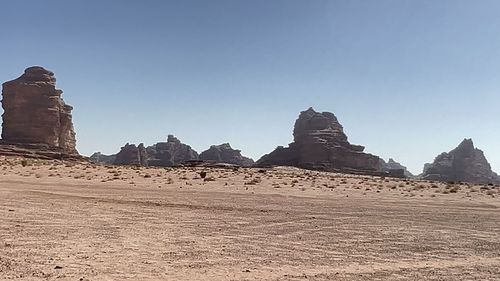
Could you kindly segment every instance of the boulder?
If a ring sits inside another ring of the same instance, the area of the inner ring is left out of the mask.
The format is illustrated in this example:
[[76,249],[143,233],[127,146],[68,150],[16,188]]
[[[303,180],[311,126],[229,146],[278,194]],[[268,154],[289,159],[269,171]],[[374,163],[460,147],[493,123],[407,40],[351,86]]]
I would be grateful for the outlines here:
[[499,184],[500,180],[497,174],[492,171],[491,167],[483,153],[480,149],[475,148],[472,139],[464,139],[456,148],[447,153],[445,152],[437,156],[432,164],[425,164],[423,173],[421,177],[428,180],[433,180],[449,182],[464,182],[486,184]]
[[381,171],[380,162],[380,158],[374,155],[364,153],[364,147],[359,145],[353,145],[349,143],[341,125],[334,114],[329,112],[318,113],[313,108],[309,108],[308,110],[301,112],[295,123],[293,134],[295,140],[286,147],[279,147],[269,154],[265,155],[257,161],[257,166],[274,166],[278,165],[293,166],[303,168],[325,170],[333,170],[349,172],[376,172]]
[[60,147],[64,153],[77,155],[75,133],[73,128],[71,112],[73,108],[65,103],[61,97],[62,91],[56,88],[56,79],[53,72],[47,70],[42,67],[36,66],[26,69],[23,75],[14,80],[4,83],[2,93],[3,97],[2,102],[2,106],[4,110],[2,128],[2,140],[9,143],[47,144],[52,147]]
[[251,158],[245,157],[241,155],[241,150],[236,150],[231,147],[229,143],[225,143],[218,145],[213,145],[207,150],[201,153],[199,157],[200,160],[210,161],[214,161],[217,163],[224,163],[236,165],[245,167],[253,166],[254,162]]

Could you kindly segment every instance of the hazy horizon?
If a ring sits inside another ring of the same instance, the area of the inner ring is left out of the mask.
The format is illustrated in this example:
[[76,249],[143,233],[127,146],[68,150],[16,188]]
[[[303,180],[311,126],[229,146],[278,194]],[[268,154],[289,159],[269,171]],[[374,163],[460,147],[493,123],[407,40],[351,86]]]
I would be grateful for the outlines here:
[[366,146],[365,151],[385,159],[392,158],[404,165],[414,174],[420,174],[425,163],[432,162],[437,155],[455,148],[464,138],[472,138],[476,147],[483,150],[494,171],[500,172],[500,132],[496,129],[499,119],[494,117],[500,105],[500,15],[500,2],[491,0],[391,1],[300,1],[296,0],[246,1],[230,0],[218,1],[87,1],[79,3],[56,0],[44,1],[16,1],[4,3],[0,26],[3,41],[0,47],[0,79],[2,83],[19,77],[28,66],[40,65],[54,72],[65,101],[74,107],[73,114],[78,150],[86,156],[98,151],[107,154],[116,153],[126,142],[151,144],[165,140],[171,133],[200,153],[213,145],[227,142],[255,160],[279,146],[287,146],[292,140],[293,125],[300,112],[312,106],[317,111],[332,111],[338,118],[351,143]]

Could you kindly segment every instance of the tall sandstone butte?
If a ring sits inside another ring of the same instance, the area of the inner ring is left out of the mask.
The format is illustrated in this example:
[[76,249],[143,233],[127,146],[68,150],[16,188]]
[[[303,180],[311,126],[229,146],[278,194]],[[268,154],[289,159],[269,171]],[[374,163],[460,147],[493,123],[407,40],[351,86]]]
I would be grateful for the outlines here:
[[4,110],[2,128],[2,141],[6,143],[15,144],[44,144],[50,147],[59,148],[64,154],[73,154],[77,155],[75,134],[73,126],[71,112],[73,108],[65,103],[61,97],[62,91],[56,88],[56,79],[53,72],[47,70],[42,67],[34,66],[26,69],[23,75],[16,79],[3,83],[2,96],[2,106]]
[[294,142],[290,143],[288,148],[279,147],[269,154],[265,155],[257,161],[257,165],[261,166],[274,165],[284,165],[311,169],[348,171],[357,172],[377,172],[381,170],[379,157],[374,155],[364,153],[364,146],[354,145],[349,143],[342,126],[338,121],[334,114],[329,112],[316,112],[313,108],[309,108],[308,110],[301,112],[295,123],[293,134],[294,138]]

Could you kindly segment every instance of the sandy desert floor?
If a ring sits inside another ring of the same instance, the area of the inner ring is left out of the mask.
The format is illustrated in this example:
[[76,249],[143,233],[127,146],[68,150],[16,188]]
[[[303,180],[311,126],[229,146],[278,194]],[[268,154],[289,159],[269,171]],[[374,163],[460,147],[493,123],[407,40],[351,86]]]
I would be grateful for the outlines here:
[[[281,167],[267,170],[251,169],[176,168],[172,169],[119,167],[46,161],[0,158],[0,280],[500,280],[500,188],[489,186],[441,183],[317,172]],[[208,172],[204,180],[200,176],[200,171]]]

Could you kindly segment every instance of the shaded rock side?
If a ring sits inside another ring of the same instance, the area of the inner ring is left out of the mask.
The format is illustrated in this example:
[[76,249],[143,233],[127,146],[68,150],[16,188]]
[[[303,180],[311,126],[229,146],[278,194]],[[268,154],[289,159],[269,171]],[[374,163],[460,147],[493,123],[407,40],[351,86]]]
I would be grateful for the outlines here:
[[483,153],[480,149],[475,148],[472,139],[464,139],[456,148],[447,153],[443,153],[437,156],[432,164],[425,164],[423,174],[420,176],[425,179],[443,181],[464,182],[485,184],[492,183],[496,184],[500,183],[498,175],[491,170],[491,167]]
[[181,143],[179,139],[172,135],[168,135],[167,142],[160,142],[146,148],[149,156],[148,161],[151,166],[169,167],[182,164],[187,161],[197,160],[199,156],[197,152],[188,145]]
[[116,156],[113,164],[118,165],[129,165],[144,166],[148,166],[147,153],[146,149],[142,143],[137,146],[135,144],[131,144],[127,143],[126,145],[121,148],[119,152]]
[[14,80],[3,83],[2,92],[2,106],[4,110],[2,128],[2,138],[3,142],[11,144],[45,144],[51,147],[60,148],[63,154],[78,154],[76,147],[76,141],[71,112],[73,108],[65,103],[61,97],[62,91],[56,88],[56,79],[53,72],[47,70],[42,67],[36,66],[26,69],[23,75]]
[[349,143],[341,125],[334,114],[329,112],[319,113],[310,108],[308,110],[301,112],[295,123],[293,134],[295,140],[286,147],[279,147],[269,154],[265,155],[256,162],[258,166],[280,165],[293,166],[302,168],[326,170],[354,171],[381,171],[380,162],[380,158],[374,155],[364,153],[364,147],[359,145],[353,145]]
[[109,165],[114,163],[116,159],[116,154],[108,155],[103,154],[100,152],[96,152],[90,156],[89,159],[92,162],[98,164],[104,164]]
[[232,148],[229,143],[225,143],[220,145],[213,145],[207,150],[203,152],[199,155],[199,160],[214,161],[218,163],[223,163],[232,164],[240,166],[251,166],[255,163],[251,158],[245,157],[241,155],[241,150],[237,150]]

